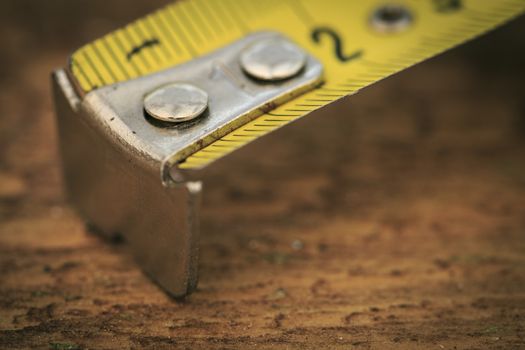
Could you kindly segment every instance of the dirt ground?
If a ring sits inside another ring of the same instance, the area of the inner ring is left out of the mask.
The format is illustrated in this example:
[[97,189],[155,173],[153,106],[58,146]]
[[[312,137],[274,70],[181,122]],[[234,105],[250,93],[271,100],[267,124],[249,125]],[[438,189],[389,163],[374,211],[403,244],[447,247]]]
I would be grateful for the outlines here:
[[87,232],[83,222],[66,203],[61,183],[56,134],[49,84],[49,71],[64,64],[68,53],[81,44],[164,3],[160,1],[76,1],[9,1],[0,3],[0,241],[0,349],[38,348],[45,349],[171,349],[525,349],[525,54],[525,20],[518,20],[479,40],[416,67],[257,142],[232,157],[238,166],[219,165],[206,176],[201,242],[200,284],[197,292],[181,302],[170,299],[143,275],[122,244],[111,244]]

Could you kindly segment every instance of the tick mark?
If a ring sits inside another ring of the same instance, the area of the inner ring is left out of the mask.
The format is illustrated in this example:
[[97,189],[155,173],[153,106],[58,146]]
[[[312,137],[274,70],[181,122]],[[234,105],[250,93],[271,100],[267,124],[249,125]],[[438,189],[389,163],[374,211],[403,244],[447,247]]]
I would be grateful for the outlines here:
[[127,60],[129,61],[135,55],[141,52],[143,49],[156,46],[156,45],[160,45],[160,41],[158,39],[155,38],[146,40],[140,45],[132,48],[130,52],[127,53]]

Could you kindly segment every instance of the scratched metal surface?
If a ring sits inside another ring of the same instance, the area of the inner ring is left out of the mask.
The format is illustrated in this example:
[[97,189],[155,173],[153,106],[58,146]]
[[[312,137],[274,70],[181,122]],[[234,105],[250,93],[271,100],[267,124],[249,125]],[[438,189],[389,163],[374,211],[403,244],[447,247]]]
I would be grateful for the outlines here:
[[[75,47],[163,3],[158,2],[94,1],[7,1],[0,4],[0,39],[3,48],[0,57],[0,120],[0,348],[85,349],[141,348],[324,349],[517,349],[525,347],[525,118],[523,75],[525,21],[520,20],[484,38],[384,82],[293,127],[278,132],[233,156],[244,165],[235,171],[218,168],[205,179],[200,290],[183,302],[169,299],[141,273],[120,244],[111,244],[87,233],[81,220],[66,205],[62,191],[48,76],[51,69],[64,64],[64,57]],[[270,144],[276,157],[260,157]]]

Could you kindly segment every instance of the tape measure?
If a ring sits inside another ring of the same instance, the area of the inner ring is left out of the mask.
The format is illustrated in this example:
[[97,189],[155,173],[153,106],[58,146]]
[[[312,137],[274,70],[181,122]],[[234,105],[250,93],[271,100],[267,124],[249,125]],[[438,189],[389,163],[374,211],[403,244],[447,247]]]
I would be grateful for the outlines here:
[[120,233],[129,244],[139,264],[162,287],[173,296],[183,296],[196,289],[198,264],[199,206],[202,190],[199,170],[248,143],[311,112],[490,29],[525,11],[525,0],[378,0],[362,1],[340,0],[190,0],[177,2],[82,47],[71,56],[68,70],[59,69],[52,75],[65,182],[70,198],[81,214],[98,232],[109,235]]
[[324,64],[324,84],[268,112],[256,117],[222,136],[205,143],[195,143],[192,153],[178,160],[180,169],[199,169],[252,141],[309,113],[404,69],[496,27],[525,11],[525,0],[400,0],[390,4],[384,0],[360,1],[338,0],[187,0],[174,3],[82,47],[71,56],[69,70],[77,84],[81,96],[102,87],[144,76],[175,66],[211,52],[243,37],[249,33],[268,29],[285,34]]

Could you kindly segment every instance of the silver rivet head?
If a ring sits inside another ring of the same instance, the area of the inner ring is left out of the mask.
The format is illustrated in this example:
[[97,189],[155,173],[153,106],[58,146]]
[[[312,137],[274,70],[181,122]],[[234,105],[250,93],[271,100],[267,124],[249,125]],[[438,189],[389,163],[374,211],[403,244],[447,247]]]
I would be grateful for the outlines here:
[[378,8],[372,15],[370,21],[371,26],[377,31],[383,33],[393,33],[400,32],[408,28],[411,24],[413,20],[411,12],[405,7],[401,5],[389,4]]
[[274,81],[287,79],[292,77],[299,73],[306,63],[306,55],[299,47],[283,39],[277,38],[271,38],[259,41],[249,46],[241,53],[240,62],[243,70],[249,75],[254,78],[267,81]]
[[145,96],[144,103],[145,111],[152,117],[159,120],[167,122],[182,122],[191,120],[202,114],[206,109],[208,105],[208,94],[203,90],[192,85],[183,83],[176,83],[160,87]]

